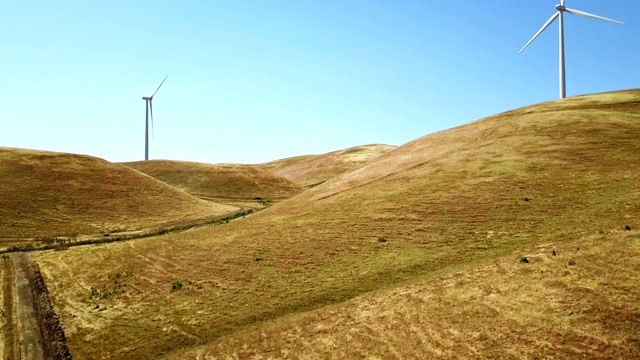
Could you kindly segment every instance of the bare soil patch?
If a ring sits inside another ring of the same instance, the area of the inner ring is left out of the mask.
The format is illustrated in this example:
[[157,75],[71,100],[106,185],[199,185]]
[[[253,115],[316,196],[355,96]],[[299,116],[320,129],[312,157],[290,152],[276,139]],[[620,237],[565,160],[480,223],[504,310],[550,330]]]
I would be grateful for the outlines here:
[[[15,313],[11,312],[11,322],[16,326],[11,326],[9,330],[5,332],[5,355],[14,354],[19,354],[21,359],[72,359],[66,344],[66,338],[49,299],[49,293],[40,272],[38,265],[30,261],[25,254],[16,253],[5,257],[5,269],[13,269],[13,279],[9,276],[4,277],[5,282],[4,289],[9,293],[13,293],[10,288],[15,287],[15,296],[9,297],[5,295],[4,302],[6,309],[15,309]],[[7,265],[7,261],[13,263]],[[20,339],[16,343],[16,338]]]

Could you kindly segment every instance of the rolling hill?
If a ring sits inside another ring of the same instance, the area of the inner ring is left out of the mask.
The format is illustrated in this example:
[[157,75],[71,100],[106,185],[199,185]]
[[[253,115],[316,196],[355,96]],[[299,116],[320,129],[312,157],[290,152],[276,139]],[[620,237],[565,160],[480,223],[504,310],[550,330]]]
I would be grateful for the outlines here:
[[110,163],[104,160],[89,156],[9,148],[0,148],[0,234],[4,240],[20,238],[67,236],[128,231],[170,223],[193,220],[226,214],[235,211],[235,207],[204,201],[124,166]]
[[[638,355],[637,338],[640,292],[633,278],[640,268],[637,232],[617,232],[640,227],[640,135],[640,90],[575,97],[513,110],[441,132],[422,137],[254,215],[223,225],[100,247],[100,251],[87,247],[30,255],[40,264],[74,356],[85,358],[150,358],[225,353],[246,356],[282,357],[298,354],[377,356],[426,343],[431,354],[451,357],[470,335],[469,345],[460,354],[470,358],[495,356],[492,344],[513,341],[524,355],[534,357],[548,349],[560,349],[563,355],[591,354],[610,345],[611,354]],[[413,332],[430,331],[429,319],[416,313],[423,309],[441,324],[415,344],[379,340],[384,332],[405,338]],[[510,327],[492,333],[487,318]],[[395,330],[384,327],[400,320],[408,324]],[[562,338],[566,345],[554,347],[548,343]],[[624,249],[629,256],[607,262],[622,254],[615,249]],[[114,274],[128,274],[114,285]],[[268,334],[282,334],[286,339],[270,338]],[[258,339],[252,351],[247,339]],[[551,278],[540,278],[540,273],[550,272]],[[490,303],[494,293],[500,303]],[[353,337],[347,327],[353,322]],[[593,330],[594,338],[584,334]]]
[[132,162],[123,164],[196,196],[206,199],[219,201],[225,203],[246,205],[255,202],[256,198],[272,201],[280,201],[302,192],[303,188],[291,181],[267,171],[250,165],[230,164],[207,164],[192,162],[161,160],[149,160],[151,161]]
[[361,166],[369,161],[378,157],[394,149],[396,146],[384,145],[364,145],[319,155],[305,155],[269,162],[258,166],[306,187],[316,186],[340,174]]

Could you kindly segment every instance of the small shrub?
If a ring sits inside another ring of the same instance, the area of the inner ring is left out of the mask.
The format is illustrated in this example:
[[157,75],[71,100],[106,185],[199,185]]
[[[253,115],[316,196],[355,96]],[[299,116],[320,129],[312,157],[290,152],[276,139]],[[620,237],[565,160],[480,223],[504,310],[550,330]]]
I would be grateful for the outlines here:
[[181,289],[183,287],[183,283],[179,281],[174,281],[172,284],[172,291],[176,291]]
[[320,182],[308,185],[307,185],[304,187],[311,188],[315,187],[324,183],[326,181],[322,181]]
[[626,231],[630,231],[631,229],[632,228],[628,225],[625,225],[625,229]]
[[577,263],[573,260],[569,260],[567,264],[570,266],[575,266],[576,264]]
[[557,254],[557,253],[554,249],[552,252],[552,256],[556,256]]
[[521,257],[519,261],[521,263],[530,263],[529,259],[526,257]]
[[107,288],[107,286],[103,286],[102,288],[98,289],[91,287],[90,292],[89,299],[106,299],[113,296],[118,297],[124,293],[124,290],[122,289],[120,284],[116,283],[111,288]]
[[133,276],[133,272],[129,271],[119,271],[114,273],[108,274],[108,278],[112,280],[129,277]]
[[386,243],[387,241],[387,239],[383,237],[378,237],[378,241],[382,243]]

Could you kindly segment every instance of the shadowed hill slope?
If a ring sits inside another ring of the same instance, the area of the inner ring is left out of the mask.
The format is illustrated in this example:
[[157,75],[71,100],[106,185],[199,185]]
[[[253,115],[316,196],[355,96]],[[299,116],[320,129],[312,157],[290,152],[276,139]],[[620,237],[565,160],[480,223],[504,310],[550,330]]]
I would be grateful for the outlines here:
[[303,188],[291,181],[267,171],[250,165],[230,164],[207,164],[192,162],[160,160],[153,160],[149,161],[133,162],[123,164],[185,191],[196,196],[208,199],[215,199],[221,201],[241,201],[254,200],[256,197],[269,200],[282,200],[302,192]]
[[304,186],[309,187],[322,183],[342,173],[354,169],[383,154],[395,149],[395,146],[385,145],[364,145],[320,155],[308,155],[289,158],[258,165],[258,166],[271,171],[278,175],[282,176]]
[[189,221],[224,214],[238,209],[230,206],[206,202],[125,166],[113,164],[101,159],[88,156],[0,147],[0,238],[10,238],[44,236],[67,236],[131,230],[154,226],[169,222]]
[[[34,255],[44,271],[73,354],[82,357],[104,356],[152,358],[239,332],[269,321],[351,299],[359,295],[430,276],[449,274],[527,248],[554,242],[569,249],[576,240],[628,227],[636,229],[639,224],[640,200],[640,91],[636,90],[571,98],[510,111],[413,141],[288,200],[279,203],[255,215],[223,225],[134,242],[104,246],[98,255],[87,247]],[[112,312],[108,318],[93,310],[86,288],[108,286],[108,274],[116,269],[133,273],[137,292],[102,300]],[[189,289],[172,291],[174,281],[189,284]],[[638,303],[635,289],[626,303]],[[567,306],[570,311],[581,311],[580,303]],[[453,333],[445,342],[458,342]],[[575,339],[574,347],[586,346]],[[145,348],[133,346],[144,342]]]

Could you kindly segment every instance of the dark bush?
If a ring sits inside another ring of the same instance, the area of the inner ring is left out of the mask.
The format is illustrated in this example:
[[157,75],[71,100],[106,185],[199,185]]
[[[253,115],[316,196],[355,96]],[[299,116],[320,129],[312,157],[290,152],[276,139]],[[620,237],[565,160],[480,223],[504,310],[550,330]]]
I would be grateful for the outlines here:
[[182,282],[178,281],[174,281],[172,284],[172,291],[180,290],[181,289],[183,285]]

